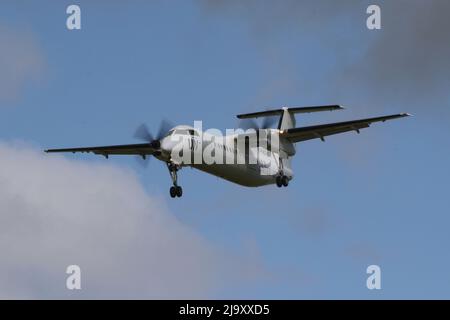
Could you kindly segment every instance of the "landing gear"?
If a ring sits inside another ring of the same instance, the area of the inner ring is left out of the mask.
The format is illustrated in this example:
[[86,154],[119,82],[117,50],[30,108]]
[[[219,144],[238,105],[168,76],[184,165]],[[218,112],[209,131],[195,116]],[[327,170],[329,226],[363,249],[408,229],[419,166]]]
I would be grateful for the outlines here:
[[279,188],[283,186],[286,187],[289,185],[289,178],[287,176],[283,175],[278,175],[276,178],[276,184]]
[[173,198],[177,197],[181,197],[183,192],[182,189],[182,187],[178,186],[172,186],[170,189],[170,196]]
[[281,181],[283,186],[286,187],[288,186],[289,182],[289,180],[287,176],[282,176]]
[[279,188],[283,186],[282,181],[282,176],[277,176],[276,179],[276,184],[278,188],[279,186]]
[[276,177],[276,183],[277,187],[281,188],[282,186],[287,187],[289,184],[289,177],[284,174],[283,165],[283,161],[280,157],[279,160],[279,169],[278,174]]
[[177,197],[181,197],[183,193],[182,187],[177,185],[177,172],[180,168],[180,166],[178,166],[172,163],[167,163],[168,168],[172,179],[173,185],[170,189],[170,196],[173,198]]
[[183,193],[182,187],[181,186],[177,186],[176,189],[176,193],[178,197],[181,197]]

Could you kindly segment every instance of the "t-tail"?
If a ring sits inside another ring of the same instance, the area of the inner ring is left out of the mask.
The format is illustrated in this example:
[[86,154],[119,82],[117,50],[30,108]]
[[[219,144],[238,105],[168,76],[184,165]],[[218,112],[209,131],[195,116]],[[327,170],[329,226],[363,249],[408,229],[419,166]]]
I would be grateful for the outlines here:
[[295,114],[300,113],[306,113],[327,111],[340,110],[345,109],[339,105],[327,105],[325,106],[320,106],[298,107],[285,107],[278,109],[264,111],[244,114],[236,115],[240,119],[255,118],[280,115],[278,126],[278,130],[284,130],[288,129],[295,128],[296,125]]

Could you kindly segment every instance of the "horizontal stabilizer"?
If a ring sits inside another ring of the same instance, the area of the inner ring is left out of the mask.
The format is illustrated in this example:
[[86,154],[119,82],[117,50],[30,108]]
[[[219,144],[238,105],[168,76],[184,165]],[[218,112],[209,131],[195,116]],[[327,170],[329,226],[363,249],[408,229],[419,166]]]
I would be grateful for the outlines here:
[[297,107],[293,107],[278,109],[264,111],[251,113],[241,114],[237,115],[237,118],[242,119],[250,118],[254,118],[270,116],[282,115],[285,110],[290,111],[288,112],[292,114],[299,113],[307,113],[314,112],[329,111],[345,109],[339,105],[327,105],[325,106],[319,106]]

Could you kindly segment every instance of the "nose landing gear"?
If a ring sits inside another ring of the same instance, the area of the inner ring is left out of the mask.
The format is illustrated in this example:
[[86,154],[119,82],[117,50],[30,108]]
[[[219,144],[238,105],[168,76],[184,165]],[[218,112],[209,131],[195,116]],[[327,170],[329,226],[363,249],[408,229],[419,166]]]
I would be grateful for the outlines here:
[[172,186],[170,189],[170,196],[173,198],[177,197],[181,197],[182,195],[182,187],[178,186]]
[[175,164],[169,162],[167,165],[172,179],[173,185],[170,189],[170,196],[173,198],[177,197],[181,197],[183,193],[182,187],[177,184],[177,172],[181,167]]

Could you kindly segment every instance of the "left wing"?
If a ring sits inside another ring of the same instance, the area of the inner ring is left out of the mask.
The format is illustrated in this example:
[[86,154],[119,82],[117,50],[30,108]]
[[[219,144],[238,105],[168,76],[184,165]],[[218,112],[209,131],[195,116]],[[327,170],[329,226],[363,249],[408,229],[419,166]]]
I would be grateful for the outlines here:
[[371,123],[383,121],[410,116],[410,114],[406,113],[400,113],[402,114],[397,114],[379,117],[356,120],[343,122],[333,123],[304,127],[288,129],[284,130],[280,133],[280,137],[283,137],[294,143],[312,139],[319,138],[323,141],[325,136],[332,135],[349,131],[355,131],[359,133],[359,130],[365,128],[369,127]]
[[105,156],[107,159],[109,155],[138,155],[144,157],[147,155],[152,155],[155,151],[148,142],[143,144],[137,144],[121,145],[107,146],[91,147],[75,148],[57,149],[53,149],[45,150],[46,153],[67,152],[78,153],[76,152],[87,153],[93,152],[92,153]]

